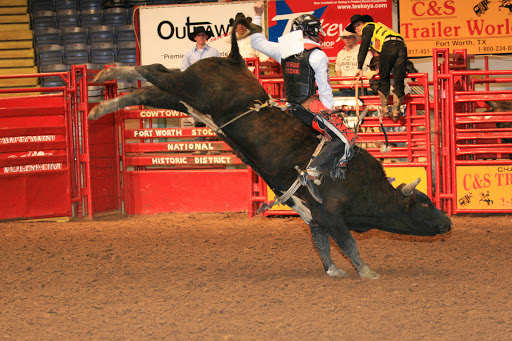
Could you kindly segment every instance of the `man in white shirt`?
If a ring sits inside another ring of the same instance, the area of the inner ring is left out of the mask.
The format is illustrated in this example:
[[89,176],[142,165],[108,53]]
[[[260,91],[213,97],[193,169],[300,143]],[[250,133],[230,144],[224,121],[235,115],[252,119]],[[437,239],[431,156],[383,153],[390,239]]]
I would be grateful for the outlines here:
[[[345,46],[338,52],[335,64],[336,77],[351,77],[355,76],[358,70],[358,56],[360,44],[358,44],[362,37],[357,34],[344,30],[340,36],[345,44]],[[355,97],[355,88],[341,88],[341,96],[350,97]],[[368,66],[373,55],[369,50],[364,63],[363,74],[365,74],[367,70],[367,64]],[[346,80],[348,81],[340,81],[340,84],[352,85],[353,81]],[[359,96],[363,93],[360,89]]]

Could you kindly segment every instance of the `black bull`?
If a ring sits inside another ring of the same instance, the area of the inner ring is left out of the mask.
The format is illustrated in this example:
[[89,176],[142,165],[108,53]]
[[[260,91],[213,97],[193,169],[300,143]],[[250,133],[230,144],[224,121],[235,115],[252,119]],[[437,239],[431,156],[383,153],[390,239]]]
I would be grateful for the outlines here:
[[[257,79],[246,67],[238,52],[237,41],[233,38],[232,54],[227,58],[210,58],[201,60],[184,71],[167,69],[161,65],[109,68],[96,75],[95,83],[115,79],[133,79],[146,80],[153,84],[131,93],[100,104],[91,111],[88,119],[95,119],[123,107],[133,105],[144,105],[186,112],[214,129],[222,139],[228,143],[242,160],[254,169],[277,194],[285,193],[297,178],[296,165],[301,169],[305,168],[318,144],[317,132],[302,123],[288,112],[273,106],[264,106],[258,111],[247,111],[259,103],[266,103],[268,95]],[[351,261],[362,278],[377,278],[378,274],[372,270],[361,260],[356,243],[350,231],[363,232],[375,228],[396,233],[429,236],[451,231],[451,220],[437,209],[426,195],[414,188],[417,182],[407,186],[403,184],[396,189],[388,182],[381,164],[365,150],[355,147],[355,155],[350,162],[345,180],[333,180],[328,175],[318,189],[325,201],[322,205],[312,198],[306,187],[300,187],[286,203],[295,210],[310,227],[314,243],[319,253],[326,272],[331,276],[346,276],[346,272],[336,267],[330,256],[330,236],[335,241],[342,251]]]

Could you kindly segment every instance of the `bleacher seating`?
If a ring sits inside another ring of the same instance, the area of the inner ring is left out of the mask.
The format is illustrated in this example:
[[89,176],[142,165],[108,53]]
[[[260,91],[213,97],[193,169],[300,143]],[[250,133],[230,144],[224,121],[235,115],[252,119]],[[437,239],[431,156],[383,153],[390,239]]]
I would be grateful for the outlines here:
[[40,10],[32,13],[32,27],[34,28],[45,27],[57,27],[56,22],[56,14],[54,11],[46,10]]
[[88,42],[88,32],[86,27],[63,27],[61,30],[61,34],[62,44],[65,45],[69,44],[78,43],[87,44]]
[[85,44],[78,43],[69,44],[64,46],[64,63],[68,65],[79,64],[84,64],[89,62],[89,45]]
[[55,7],[56,11],[68,9],[72,9],[77,10],[78,8],[78,4],[76,0],[54,0],[55,2]]
[[103,0],[79,0],[78,7],[79,10],[90,9],[102,9]]
[[51,0],[30,0],[28,4],[28,11],[32,13],[39,11],[54,11],[55,9],[54,2]]
[[102,11],[101,9],[93,8],[88,8],[90,9],[86,9],[80,10],[80,26],[85,27],[97,26],[102,24]]
[[[56,63],[58,64],[46,65],[41,67],[40,70],[42,73],[65,72],[69,71],[70,67],[67,65],[60,63]],[[43,87],[52,87],[65,86],[66,82],[59,76],[52,76],[48,77],[43,77],[42,79]]]
[[75,9],[61,9],[56,11],[57,26],[61,28],[61,27],[70,26],[74,27],[79,26],[79,15],[77,10]]
[[135,41],[118,41],[117,44],[117,61],[123,63],[131,64],[133,65],[136,63],[137,59],[136,45]]
[[127,25],[122,25],[116,26],[115,31],[115,39],[118,44],[121,41],[135,41],[136,39],[135,34],[134,27],[131,23]]
[[128,23],[128,18],[127,11],[125,8],[117,7],[111,7],[113,8],[108,8],[103,11],[103,24],[106,25],[113,26],[124,25]]
[[98,25],[100,26],[90,27],[88,29],[88,40],[90,44],[102,42],[107,42],[114,43],[114,34],[115,30],[113,26],[103,25]]
[[[64,65],[68,67],[74,64],[85,64],[90,68],[101,68],[105,65],[115,64],[120,65],[136,65],[137,58],[134,26],[132,25],[133,7],[141,5],[164,4],[174,4],[180,2],[175,0],[32,0],[28,0],[35,46],[37,55],[36,60],[40,71],[45,70],[49,72],[49,65]],[[119,91],[130,91],[133,85],[128,83],[119,85]],[[44,81],[43,86],[60,83],[55,80]],[[95,93],[99,90],[93,89]]]
[[116,59],[116,49],[114,44],[110,42],[98,42],[90,45],[90,62],[97,64],[113,64]]
[[42,45],[46,45],[51,44],[59,45],[62,43],[61,38],[61,30],[54,27],[38,27],[33,30],[35,47]]
[[39,45],[37,48],[37,62],[39,67],[55,64],[63,64],[63,46],[55,44],[49,44],[47,45]]

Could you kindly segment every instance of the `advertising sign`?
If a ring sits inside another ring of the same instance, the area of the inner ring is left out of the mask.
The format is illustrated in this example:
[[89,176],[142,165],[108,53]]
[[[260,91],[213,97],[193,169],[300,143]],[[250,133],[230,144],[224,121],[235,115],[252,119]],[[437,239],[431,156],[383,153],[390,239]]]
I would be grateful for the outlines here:
[[435,1],[431,0],[403,0],[399,2],[400,24],[400,33],[405,38],[409,57],[432,56],[433,48],[467,49],[468,54],[481,54],[512,53],[512,0],[506,0],[491,1],[487,0],[472,0],[468,1],[452,0]]
[[364,14],[371,15],[375,21],[380,22],[392,28],[392,4],[391,0],[283,0],[281,1],[268,1],[268,32],[269,40],[277,42],[279,37],[290,32],[292,21],[301,14],[313,14],[321,20],[323,29],[326,34],[322,49],[328,56],[331,62],[335,62],[337,53],[345,46],[339,36],[350,22],[350,18],[355,14]]
[[[208,41],[209,45],[216,48],[223,56],[227,56],[230,50],[230,40],[228,39],[229,19],[234,18],[237,12],[242,12],[247,16],[254,16],[254,11],[253,7],[256,1],[242,1],[223,3],[208,3],[184,5],[149,6],[140,7],[141,65],[159,63],[169,68],[180,68],[184,54],[194,46],[195,42],[188,37],[189,33],[193,32],[195,26],[204,26],[206,30],[213,33],[213,37]],[[322,21],[322,25],[326,35],[323,47],[331,62],[335,61],[338,51],[344,47],[339,35],[350,22],[351,16],[355,14],[369,14],[377,21],[381,22],[388,26],[392,27],[392,9],[391,0],[289,0],[282,1],[268,1],[267,6],[268,14],[269,40],[277,42],[279,37],[290,32],[292,20],[301,14],[310,13],[315,15]]]
[[207,32],[211,32],[213,36],[207,43],[218,50],[222,56],[227,56],[230,50],[230,40],[228,36],[230,27],[229,22],[239,11],[251,17],[254,12],[253,6],[256,2],[245,2],[214,3],[186,5],[146,6],[140,8],[141,65],[159,63],[168,68],[181,68],[182,60],[186,52],[195,46],[195,41],[189,38],[189,34],[194,31],[194,27],[203,26]]
[[501,210],[512,208],[512,166],[457,166],[457,208],[462,210],[467,209]]

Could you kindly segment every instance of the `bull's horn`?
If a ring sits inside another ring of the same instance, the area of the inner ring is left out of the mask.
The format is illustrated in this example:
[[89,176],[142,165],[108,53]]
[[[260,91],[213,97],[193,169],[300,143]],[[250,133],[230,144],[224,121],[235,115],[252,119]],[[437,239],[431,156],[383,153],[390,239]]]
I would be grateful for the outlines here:
[[418,185],[421,180],[420,178],[419,178],[407,185],[402,188],[402,192],[404,196],[410,196],[413,192],[414,188]]

